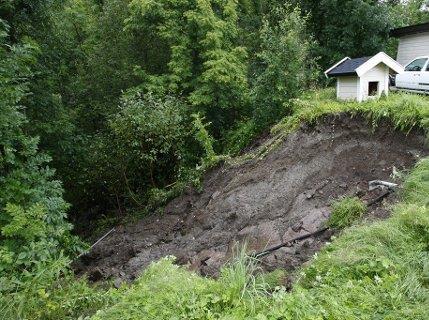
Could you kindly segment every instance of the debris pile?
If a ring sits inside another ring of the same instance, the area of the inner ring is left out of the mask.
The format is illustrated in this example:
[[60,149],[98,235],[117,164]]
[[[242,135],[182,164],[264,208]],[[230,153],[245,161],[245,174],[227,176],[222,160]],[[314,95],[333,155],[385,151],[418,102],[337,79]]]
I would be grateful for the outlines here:
[[237,244],[246,244],[250,252],[263,252],[269,248],[278,246],[292,239],[316,232],[302,241],[295,241],[261,257],[262,268],[270,271],[280,267],[291,271],[310,259],[330,238],[333,231],[329,230],[317,231],[324,228],[330,213],[330,203],[345,195],[357,196],[371,206],[365,219],[385,218],[390,213],[384,202],[394,201],[396,194],[389,191],[394,185],[386,185],[385,181],[392,181],[392,173],[412,167],[419,157],[428,153],[424,146],[424,133],[415,131],[406,135],[395,130],[388,124],[383,124],[374,130],[361,118],[352,118],[345,116],[327,117],[323,122],[313,127],[305,125],[299,130],[291,135],[278,147],[261,160],[252,160],[237,166],[224,165],[209,172],[204,180],[202,193],[190,188],[185,193],[168,204],[163,215],[149,216],[136,223],[125,226],[119,226],[76,264],[76,272],[87,273],[92,280],[112,278],[118,282],[132,280],[150,263],[168,255],[177,256],[177,262],[208,276],[216,276],[220,268],[232,255]]

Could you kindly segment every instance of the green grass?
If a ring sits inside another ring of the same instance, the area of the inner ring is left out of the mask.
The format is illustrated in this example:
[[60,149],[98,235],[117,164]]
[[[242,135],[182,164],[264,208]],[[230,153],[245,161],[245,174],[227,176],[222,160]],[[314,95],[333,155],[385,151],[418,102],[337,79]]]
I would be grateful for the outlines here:
[[[76,279],[75,275],[67,269],[69,265],[68,259],[60,258],[58,260],[50,261],[46,261],[40,264],[39,271],[28,281],[20,282],[20,290],[12,293],[8,292],[4,293],[0,290],[0,320],[10,320],[21,319],[30,320],[37,319],[50,320],[83,319],[95,313],[98,309],[103,308],[113,302],[113,296],[105,290],[89,285],[85,279]],[[0,271],[0,288],[4,289],[5,284],[12,280],[3,277]]]
[[370,122],[374,127],[382,119],[390,120],[395,128],[408,132],[410,130],[417,127],[427,130],[429,129],[429,97],[405,93],[396,93],[392,94],[388,97],[383,97],[377,100],[369,100],[363,103],[353,102],[343,102],[335,100],[335,92],[331,89],[310,92],[301,98],[294,101],[294,112],[292,116],[285,118],[272,128],[272,133],[281,133],[286,134],[298,128],[303,122],[312,123],[319,119],[323,116],[329,114],[349,113],[352,115],[363,114]]
[[365,204],[357,197],[345,197],[336,201],[331,205],[332,211],[330,217],[328,221],[328,226],[332,228],[343,228],[351,225],[355,221],[363,215],[367,209]]
[[375,127],[382,120],[387,120],[391,122],[394,128],[401,130],[407,133],[414,128],[420,128],[428,132],[429,130],[429,97],[403,93],[393,93],[388,97],[383,97],[377,100],[370,100],[362,103],[337,101],[335,98],[335,92],[332,88],[323,90],[311,91],[307,93],[300,98],[292,101],[293,107],[293,114],[283,119],[271,129],[271,133],[272,137],[264,144],[255,151],[232,160],[231,163],[238,163],[255,158],[263,158],[275,148],[292,132],[296,130],[304,123],[313,124],[327,115],[337,115],[346,113],[353,117],[354,116],[361,115],[368,119],[369,125]]
[[[310,264],[298,271],[296,284],[290,293],[280,285],[281,276],[258,274],[255,262],[242,255],[237,261],[224,268],[218,280],[203,278],[174,265],[171,258],[154,263],[130,288],[121,293],[115,304],[98,312],[93,319],[304,319],[429,319],[429,224],[429,158],[421,161],[406,179],[402,193],[402,201],[393,210],[392,216],[387,220],[355,225],[346,228],[338,238],[334,239],[314,257]],[[352,116],[358,114],[365,115],[374,127],[381,119],[388,119],[399,129],[407,132],[416,127],[428,130],[429,100],[424,97],[400,94],[383,99],[362,104],[352,103],[340,103],[332,100],[332,91],[314,92],[309,96],[295,102],[295,115],[286,118],[272,130],[276,137],[262,149],[261,155],[290,132],[297,129],[302,122],[314,122],[327,114],[349,112]],[[339,227],[347,226],[365,211],[363,203],[353,198],[346,198],[333,204],[332,225]]]
[[243,319],[259,312],[267,304],[263,302],[268,299],[267,291],[268,287],[263,278],[254,275],[255,267],[255,261],[241,254],[234,263],[222,270],[220,278],[216,280],[200,277],[173,264],[174,258],[166,258],[151,265],[144,274],[123,296],[117,304],[110,308],[98,312],[93,318],[98,320],[119,319],[123,320],[132,319],[217,319],[225,314],[234,319]]

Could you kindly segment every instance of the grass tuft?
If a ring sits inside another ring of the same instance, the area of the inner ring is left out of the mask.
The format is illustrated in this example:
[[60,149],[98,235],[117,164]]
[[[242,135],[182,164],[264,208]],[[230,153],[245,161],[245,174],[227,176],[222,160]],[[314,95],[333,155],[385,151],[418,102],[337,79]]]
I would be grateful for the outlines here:
[[357,197],[345,197],[341,199],[336,201],[332,205],[332,212],[330,217],[328,221],[328,226],[332,228],[343,228],[349,226],[363,215],[366,211],[366,206],[364,202]]

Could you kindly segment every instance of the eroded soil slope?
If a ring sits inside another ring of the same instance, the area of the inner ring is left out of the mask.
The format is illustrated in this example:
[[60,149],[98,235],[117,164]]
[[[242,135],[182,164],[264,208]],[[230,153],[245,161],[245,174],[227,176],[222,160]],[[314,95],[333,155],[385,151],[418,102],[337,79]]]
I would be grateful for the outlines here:
[[[149,216],[134,224],[118,227],[115,232],[93,249],[77,266],[78,272],[87,272],[93,280],[112,277],[130,280],[134,278],[151,262],[167,255],[175,255],[181,264],[189,264],[191,268],[207,275],[216,275],[221,265],[230,257],[237,242],[247,241],[251,250],[261,250],[300,235],[315,231],[323,226],[329,216],[331,201],[345,195],[357,195],[364,200],[377,198],[378,191],[368,192],[368,181],[376,179],[391,180],[392,169],[402,170],[411,167],[419,158],[428,153],[424,146],[424,135],[420,132],[412,132],[407,136],[385,124],[380,125],[374,132],[362,118],[329,117],[315,127],[304,126],[297,132],[292,134],[275,150],[262,160],[253,160],[235,167],[224,165],[206,175],[203,191],[199,193],[191,189],[167,205],[164,215]],[[293,269],[309,259],[331,236],[331,231],[283,249],[263,259],[263,266],[269,270],[277,268]],[[370,217],[384,217],[387,212],[385,203],[371,208]]]

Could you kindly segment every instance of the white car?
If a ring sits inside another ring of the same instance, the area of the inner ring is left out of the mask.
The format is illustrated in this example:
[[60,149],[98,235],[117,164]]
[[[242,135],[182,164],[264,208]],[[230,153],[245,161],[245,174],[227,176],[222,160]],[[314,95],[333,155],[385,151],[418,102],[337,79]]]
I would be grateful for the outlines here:
[[429,94],[429,56],[425,56],[423,57],[419,57],[415,59],[407,65],[405,67],[404,72],[396,76],[396,87],[399,89],[414,91]]

